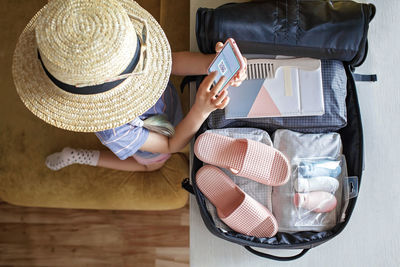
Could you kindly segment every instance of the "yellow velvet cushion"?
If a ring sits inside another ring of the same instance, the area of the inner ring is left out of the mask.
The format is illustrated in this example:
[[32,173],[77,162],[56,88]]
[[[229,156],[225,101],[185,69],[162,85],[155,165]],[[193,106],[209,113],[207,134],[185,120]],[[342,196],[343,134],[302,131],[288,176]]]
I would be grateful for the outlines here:
[[187,159],[183,154],[178,153],[173,155],[160,170],[151,173],[141,172],[136,173],[117,171],[88,166],[78,165],[70,166],[57,172],[48,171],[43,164],[18,168],[9,168],[8,171],[3,169],[0,181],[0,198],[12,204],[24,206],[91,209],[164,210],[181,208],[186,204],[188,196],[186,192],[181,189],[181,180],[188,176]]

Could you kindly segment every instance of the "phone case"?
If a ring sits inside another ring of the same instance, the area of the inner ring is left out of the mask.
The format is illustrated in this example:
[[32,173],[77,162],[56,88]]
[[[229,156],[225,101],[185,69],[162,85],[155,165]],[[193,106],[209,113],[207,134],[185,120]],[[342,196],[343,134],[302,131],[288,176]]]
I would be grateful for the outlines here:
[[[225,43],[223,47],[220,52],[219,52],[211,63],[208,68],[208,72],[210,73],[211,72],[210,69],[211,67],[217,59],[221,51],[223,51],[223,50],[228,43],[230,44],[237,60],[238,60],[240,66],[239,68],[232,77],[228,80],[226,84],[220,91],[221,91],[229,86],[229,82],[235,77],[236,73],[237,73],[243,70],[246,66],[246,65],[239,49],[234,39],[230,38],[228,38]],[[214,84],[216,83],[214,80]]]

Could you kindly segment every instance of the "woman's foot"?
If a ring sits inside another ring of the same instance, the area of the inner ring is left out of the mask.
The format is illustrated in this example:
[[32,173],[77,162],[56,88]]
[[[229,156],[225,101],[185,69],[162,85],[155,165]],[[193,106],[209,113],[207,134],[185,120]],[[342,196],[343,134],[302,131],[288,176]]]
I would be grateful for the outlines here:
[[74,148],[65,147],[62,151],[52,154],[47,157],[45,162],[46,166],[52,170],[58,170],[67,166],[74,164],[83,164],[87,165],[96,166],[98,162],[100,152],[95,150],[73,149]]

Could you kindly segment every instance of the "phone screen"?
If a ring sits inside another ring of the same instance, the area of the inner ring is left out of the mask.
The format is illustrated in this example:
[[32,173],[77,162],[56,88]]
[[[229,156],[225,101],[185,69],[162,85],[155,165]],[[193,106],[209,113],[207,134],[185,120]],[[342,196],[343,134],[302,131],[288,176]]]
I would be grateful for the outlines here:
[[215,85],[219,80],[221,76],[225,76],[226,78],[225,82],[221,88],[225,88],[224,87],[236,73],[240,68],[240,64],[229,42],[227,42],[227,43],[209,68],[209,72],[212,73],[210,72],[218,71],[218,73],[214,81]]

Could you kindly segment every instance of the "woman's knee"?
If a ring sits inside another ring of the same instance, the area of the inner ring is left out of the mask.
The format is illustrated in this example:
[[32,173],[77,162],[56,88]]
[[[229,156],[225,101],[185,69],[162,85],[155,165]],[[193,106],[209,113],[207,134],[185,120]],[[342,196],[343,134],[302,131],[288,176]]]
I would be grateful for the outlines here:
[[143,165],[146,167],[146,171],[151,172],[149,171],[154,171],[158,170],[162,168],[165,162],[161,162],[159,163],[155,163],[147,165]]

